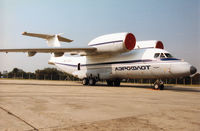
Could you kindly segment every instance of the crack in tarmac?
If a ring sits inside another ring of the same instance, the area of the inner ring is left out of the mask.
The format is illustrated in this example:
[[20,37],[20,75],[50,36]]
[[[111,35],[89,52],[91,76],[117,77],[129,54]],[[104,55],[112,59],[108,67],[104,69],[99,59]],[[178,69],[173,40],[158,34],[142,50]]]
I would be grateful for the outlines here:
[[14,117],[23,122],[32,128],[34,129],[32,130],[38,131],[38,129],[26,121],[15,114],[0,106],[0,110],[1,109],[6,112],[10,115]]

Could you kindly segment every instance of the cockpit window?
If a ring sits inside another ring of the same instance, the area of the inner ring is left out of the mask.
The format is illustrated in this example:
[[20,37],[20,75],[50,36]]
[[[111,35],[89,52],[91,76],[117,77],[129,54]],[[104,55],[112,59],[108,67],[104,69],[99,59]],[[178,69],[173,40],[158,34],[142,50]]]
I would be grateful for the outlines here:
[[168,58],[172,58],[174,57],[170,54],[169,53],[165,53],[165,56]]
[[160,55],[160,53],[155,53],[154,58],[158,58]]
[[155,53],[154,56],[154,58],[173,58],[173,56],[171,54],[167,53]]
[[160,58],[165,58],[165,55],[162,53],[161,52]]

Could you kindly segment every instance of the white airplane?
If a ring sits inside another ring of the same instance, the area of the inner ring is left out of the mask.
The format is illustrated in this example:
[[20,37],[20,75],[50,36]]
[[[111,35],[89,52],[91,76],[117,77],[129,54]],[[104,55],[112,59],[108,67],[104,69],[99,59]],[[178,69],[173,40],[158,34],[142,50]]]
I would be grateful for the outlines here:
[[[0,52],[27,52],[30,57],[35,55],[37,53],[52,53],[49,63],[55,65],[63,71],[76,77],[83,80],[83,85],[93,85],[100,80],[106,80],[109,86],[120,86],[120,81],[123,79],[140,78],[157,79],[154,85],[154,89],[164,89],[164,83],[159,79],[164,78],[179,77],[188,76],[196,73],[197,69],[193,66],[183,60],[174,58],[168,51],[164,50],[163,42],[154,40],[148,41],[142,41],[136,42],[135,36],[131,33],[119,33],[104,35],[96,38],[89,42],[89,48],[60,48],[60,42],[72,42],[72,40],[62,37],[59,35],[51,35],[30,33],[24,32],[23,35],[42,38],[47,40],[48,45],[52,48],[21,49],[1,49]],[[65,52],[71,54],[71,56],[64,56]]]

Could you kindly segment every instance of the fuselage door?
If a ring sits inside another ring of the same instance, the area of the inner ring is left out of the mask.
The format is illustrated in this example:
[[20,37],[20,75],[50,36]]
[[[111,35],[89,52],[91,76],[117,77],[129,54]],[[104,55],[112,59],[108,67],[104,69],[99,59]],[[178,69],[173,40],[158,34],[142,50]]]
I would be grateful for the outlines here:
[[77,70],[80,70],[80,63],[78,63],[77,68]]

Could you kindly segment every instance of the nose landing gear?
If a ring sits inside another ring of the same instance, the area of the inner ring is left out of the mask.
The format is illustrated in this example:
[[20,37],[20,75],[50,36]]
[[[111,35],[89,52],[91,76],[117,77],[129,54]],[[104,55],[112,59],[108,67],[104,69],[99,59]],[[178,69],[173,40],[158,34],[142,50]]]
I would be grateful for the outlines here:
[[164,82],[160,80],[156,80],[154,84],[154,85],[153,89],[158,90],[163,90],[164,88]]

